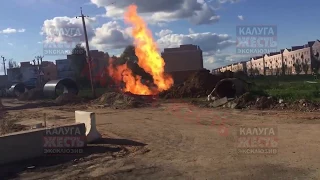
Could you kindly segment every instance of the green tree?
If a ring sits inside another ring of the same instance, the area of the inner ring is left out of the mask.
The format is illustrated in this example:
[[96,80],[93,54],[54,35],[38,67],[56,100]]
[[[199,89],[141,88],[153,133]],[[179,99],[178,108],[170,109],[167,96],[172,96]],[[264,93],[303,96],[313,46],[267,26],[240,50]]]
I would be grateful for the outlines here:
[[281,75],[281,68],[276,67],[275,72],[275,73],[277,76]]
[[115,64],[116,65],[124,64],[126,63],[128,67],[129,68],[131,69],[133,74],[141,76],[142,79],[148,81],[153,81],[153,79],[151,75],[144,71],[144,69],[139,66],[138,63],[138,58],[135,53],[135,47],[132,45],[128,45],[124,50],[120,57],[116,59]]
[[20,67],[18,63],[15,61],[12,60],[14,59],[11,59],[8,61],[9,69],[15,68],[19,68]]
[[293,58],[294,62],[295,62],[293,66],[294,66],[296,74],[299,75],[302,71],[302,66],[300,62],[299,63],[299,59],[297,59]]
[[128,45],[124,50],[119,59],[123,62],[125,62],[129,61],[135,63],[139,62],[138,61],[138,58],[135,53],[135,47],[132,45]]
[[312,54],[311,62],[312,66],[312,70],[314,74],[318,74],[320,67],[320,56],[319,52],[316,52]]
[[307,62],[303,62],[305,63],[302,63],[302,68],[305,74],[307,74],[309,69],[309,66]]
[[260,75],[259,69],[256,67],[254,70],[254,75],[256,76]]
[[252,76],[254,71],[252,67],[250,66],[248,69],[248,75],[251,76]]

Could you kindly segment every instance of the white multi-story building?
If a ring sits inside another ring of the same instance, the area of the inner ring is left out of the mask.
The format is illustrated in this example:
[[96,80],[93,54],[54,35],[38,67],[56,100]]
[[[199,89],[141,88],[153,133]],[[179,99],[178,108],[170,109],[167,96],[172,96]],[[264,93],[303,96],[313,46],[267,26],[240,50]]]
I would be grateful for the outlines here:
[[264,58],[265,63],[266,75],[278,75],[282,74],[282,56],[281,52],[271,52],[273,53],[265,54],[263,58]]
[[262,56],[256,56],[258,57],[254,57],[249,60],[250,61],[249,66],[247,69],[251,72],[248,72],[246,73],[254,75],[259,75],[264,74],[264,60]]
[[[320,71],[320,40],[315,41],[309,41],[306,45],[300,46],[294,46],[289,49],[283,49],[278,52],[274,52],[260,56],[251,58],[249,61],[243,62],[243,71],[247,72],[247,74],[260,75],[258,74],[269,75],[292,74],[311,74],[314,68]],[[235,64],[229,65],[219,68],[218,67],[215,71],[225,72],[223,71],[229,70],[235,72],[240,70],[239,66],[236,62]]]

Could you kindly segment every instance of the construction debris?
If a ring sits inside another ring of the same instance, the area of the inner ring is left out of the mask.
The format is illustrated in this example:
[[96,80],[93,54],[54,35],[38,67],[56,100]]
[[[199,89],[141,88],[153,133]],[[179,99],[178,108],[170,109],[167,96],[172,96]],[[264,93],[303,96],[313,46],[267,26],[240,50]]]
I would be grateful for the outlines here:
[[191,75],[183,84],[176,86],[174,86],[168,90],[163,92],[159,94],[159,96],[167,99],[170,98],[175,98],[200,97],[204,97],[208,95],[219,81],[224,78],[222,77],[224,76],[218,76],[211,74],[209,70],[204,69],[197,72]]
[[227,103],[228,103],[228,101],[227,97],[226,97],[219,99],[210,103],[209,106],[210,107],[214,107],[212,108],[217,107],[218,107],[223,105]]
[[146,101],[146,99],[139,95],[135,95],[130,93],[109,92],[108,92],[104,94],[99,98],[92,103],[97,104],[104,106],[102,107],[110,107],[114,108],[119,109],[133,108],[142,107],[146,105],[151,102]]
[[228,98],[226,97],[220,98],[212,96],[216,99],[213,101],[204,101],[200,104],[199,105],[199,101],[195,102],[192,103],[201,106],[214,108],[219,107],[237,109],[255,109],[262,110],[266,109],[283,110],[289,110],[309,112],[316,111],[320,111],[320,103],[317,103],[313,102],[303,99],[297,101],[291,102],[286,102],[282,99],[278,99],[270,96],[260,95],[250,92],[248,92],[243,94],[243,95],[236,98]]

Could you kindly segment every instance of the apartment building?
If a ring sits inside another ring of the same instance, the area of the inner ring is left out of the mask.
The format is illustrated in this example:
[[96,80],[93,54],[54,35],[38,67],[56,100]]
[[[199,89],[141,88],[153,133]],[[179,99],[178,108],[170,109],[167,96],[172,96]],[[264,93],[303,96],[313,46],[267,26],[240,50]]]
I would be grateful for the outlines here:
[[[283,49],[278,52],[274,52],[260,56],[256,57],[252,57],[249,61],[244,62],[247,71],[243,70],[248,74],[257,75],[272,75],[289,74],[287,75],[294,74],[311,74],[316,65],[320,67],[320,40],[315,41],[311,41],[306,44],[302,46],[293,46],[289,49]],[[235,72],[240,70],[237,68],[232,68],[235,64],[230,65],[215,69],[214,72],[218,74],[218,71],[223,72],[230,69],[231,66],[231,71]]]
[[221,67],[220,70],[222,72],[223,72],[227,71],[228,67],[227,69],[228,66],[223,66],[225,67]]
[[247,72],[248,64],[248,62],[247,61],[243,61],[241,62],[233,63],[233,64],[218,68],[212,70],[212,74],[219,74],[221,72],[230,71],[235,72],[242,71]]
[[165,48],[163,52],[161,54],[162,58],[164,59],[165,65],[164,69],[166,73],[170,73],[171,74],[173,78],[175,83],[180,83],[184,81],[190,74],[199,70],[203,69],[203,58],[202,51],[199,46],[194,45],[190,44],[185,44],[187,45],[180,45],[180,47],[176,48]]
[[231,71],[234,72],[241,71],[245,71],[246,73],[247,69],[246,62],[245,61],[241,62],[235,63],[231,65]]
[[260,75],[264,74],[264,60],[263,56],[255,56],[257,57],[253,57],[248,61],[250,62],[246,63],[247,67],[247,73],[251,75]]
[[75,77],[75,72],[73,67],[72,69],[72,64],[71,59],[59,59],[57,60],[56,61],[57,77],[58,79],[65,78],[69,78],[74,79]]
[[0,89],[8,87],[10,84],[8,82],[8,76],[6,75],[0,75]]
[[280,52],[271,52],[271,53],[263,55],[264,61],[265,72],[262,74],[267,75],[278,75],[282,74],[282,53]]
[[92,68],[93,79],[95,80],[99,80],[104,72],[108,64],[109,56],[109,54],[101,51],[95,50],[91,50],[90,52],[92,59],[93,63]]
[[58,78],[57,72],[57,68],[55,64],[53,62],[45,61],[42,64],[41,71],[42,69],[43,75],[42,80],[45,82],[47,82],[51,80],[54,80]]
[[163,52],[161,54],[165,62],[165,72],[185,71],[194,70],[198,70],[203,69],[203,60],[202,51],[199,46],[188,44],[186,45],[182,45],[181,44],[179,48],[165,48]]

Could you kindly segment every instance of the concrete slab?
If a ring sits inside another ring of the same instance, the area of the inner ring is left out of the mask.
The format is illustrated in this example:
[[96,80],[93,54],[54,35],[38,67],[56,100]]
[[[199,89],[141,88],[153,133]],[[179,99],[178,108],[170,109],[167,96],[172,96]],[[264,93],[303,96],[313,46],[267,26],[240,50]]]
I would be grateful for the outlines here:
[[228,101],[229,100],[225,97],[217,100],[216,100],[208,105],[211,107],[218,107],[223,105],[227,103]]
[[[29,159],[46,155],[44,151],[49,148],[45,144],[45,139],[49,137],[49,136],[54,137],[60,137],[62,145],[67,140],[70,140],[70,137],[85,137],[85,123],[77,123],[75,124],[47,128],[43,128],[26,131],[18,132],[5,135],[0,137],[0,164],[10,163]],[[85,140],[83,145],[82,143],[82,148],[86,146]],[[59,143],[56,138],[56,143]],[[65,138],[65,140],[63,143],[63,138]],[[63,148],[68,147],[67,145]],[[49,147],[52,148],[57,148],[55,147]]]
[[99,139],[102,137],[100,133],[98,131],[96,127],[96,124],[95,113],[91,112],[81,111],[75,111],[75,119],[76,123],[84,123],[86,128],[86,132],[87,142],[90,143]]

